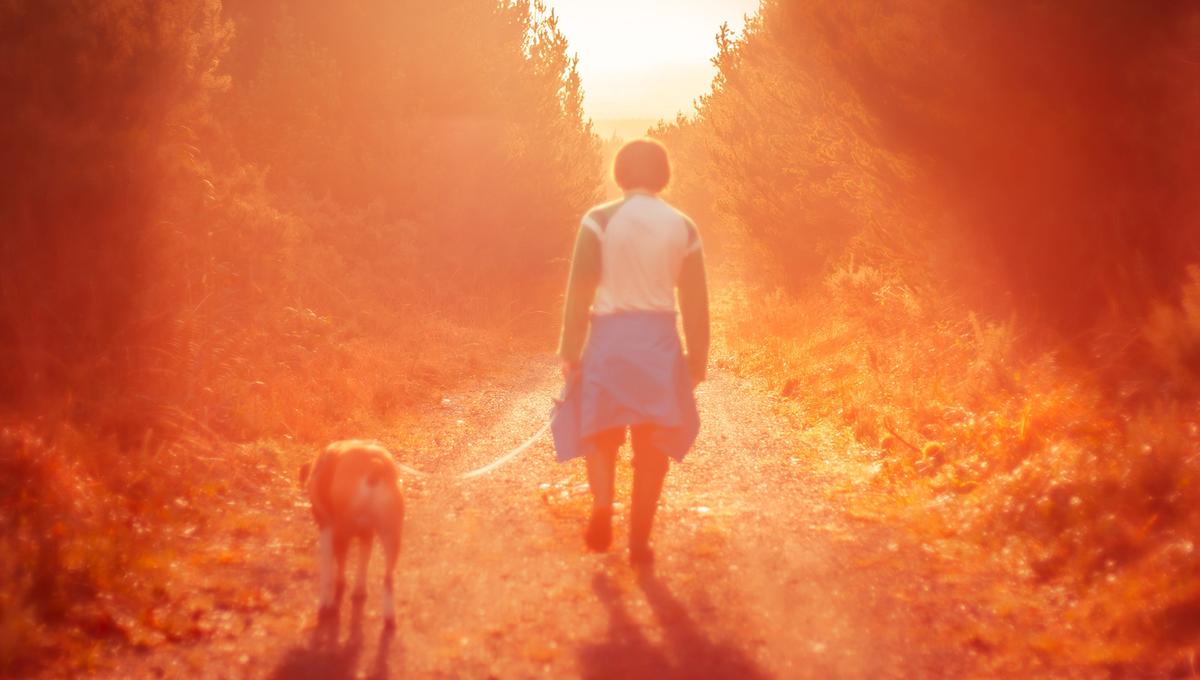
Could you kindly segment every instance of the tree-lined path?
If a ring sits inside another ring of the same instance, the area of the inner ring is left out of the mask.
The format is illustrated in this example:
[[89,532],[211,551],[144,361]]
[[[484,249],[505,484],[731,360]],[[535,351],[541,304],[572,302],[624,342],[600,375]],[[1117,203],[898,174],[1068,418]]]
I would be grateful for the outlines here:
[[[574,0],[316,1],[262,0],[14,0],[0,3],[0,149],[0,651],[0,677],[332,678],[347,677],[1188,677],[1200,674],[1200,180],[1200,3],[901,0],[745,0],[603,3]],[[692,454],[669,474],[657,526],[655,571],[635,574],[625,555],[630,456],[622,454],[614,551],[588,554],[581,535],[590,504],[583,463],[556,464],[548,437],[488,476],[458,481],[541,428],[560,382],[552,351],[579,220],[609,192],[618,131],[656,138],[670,153],[664,197],[696,222],[713,283],[714,356],[698,396],[704,425]],[[433,474],[405,480],[407,522],[397,579],[398,629],[381,636],[377,574],[364,609],[316,626],[316,530],[295,473],[332,439],[378,438],[404,463]],[[620,108],[599,107],[606,85]]]

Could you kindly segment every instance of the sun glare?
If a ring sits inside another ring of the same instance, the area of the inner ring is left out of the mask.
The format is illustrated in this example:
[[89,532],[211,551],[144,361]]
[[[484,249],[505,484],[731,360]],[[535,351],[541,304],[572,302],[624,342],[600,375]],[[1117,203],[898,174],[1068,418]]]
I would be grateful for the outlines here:
[[548,6],[558,14],[560,28],[570,42],[570,50],[578,54],[587,111],[597,121],[612,119],[671,119],[679,111],[690,112],[693,100],[706,90],[716,72],[710,60],[716,53],[715,35],[721,24],[727,22],[736,33],[742,30],[745,16],[757,10],[759,0],[663,0],[652,2],[628,0],[600,3],[589,0],[551,0]]

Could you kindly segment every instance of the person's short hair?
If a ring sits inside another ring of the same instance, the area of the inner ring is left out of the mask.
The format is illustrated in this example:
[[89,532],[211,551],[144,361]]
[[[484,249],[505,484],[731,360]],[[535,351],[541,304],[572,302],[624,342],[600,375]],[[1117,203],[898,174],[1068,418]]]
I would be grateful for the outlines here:
[[656,193],[661,192],[668,184],[670,177],[670,169],[667,152],[664,146],[656,140],[645,138],[631,141],[622,146],[616,155],[613,168],[614,179],[619,187],[624,190],[640,189]]

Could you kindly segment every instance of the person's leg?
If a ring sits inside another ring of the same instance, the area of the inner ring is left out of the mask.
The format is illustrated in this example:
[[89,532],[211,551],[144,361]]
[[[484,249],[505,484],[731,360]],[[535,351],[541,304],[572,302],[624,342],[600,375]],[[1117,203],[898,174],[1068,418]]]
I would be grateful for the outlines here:
[[650,564],[653,560],[653,552],[650,547],[649,540],[655,514],[670,461],[667,455],[656,449],[650,442],[651,426],[633,428],[632,443],[634,453],[633,460],[633,482],[629,539],[630,559],[634,564]]
[[594,439],[595,449],[586,457],[588,481],[593,498],[593,506],[585,537],[586,546],[595,551],[605,551],[611,543],[612,531],[611,526],[615,481],[615,464],[618,451],[625,438],[625,428],[616,428],[596,435]]

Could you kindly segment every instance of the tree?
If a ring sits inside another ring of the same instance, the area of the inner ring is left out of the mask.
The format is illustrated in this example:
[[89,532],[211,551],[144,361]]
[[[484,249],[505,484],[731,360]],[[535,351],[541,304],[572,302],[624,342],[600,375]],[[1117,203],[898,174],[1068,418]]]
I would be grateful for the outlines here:
[[[163,184],[186,163],[193,134],[189,125],[213,91],[223,85],[215,68],[231,33],[216,0],[111,0],[100,3],[78,0],[58,2],[6,2],[0,9],[0,87],[5,103],[0,118],[0,147],[6,149],[0,187],[0,348],[6,359],[0,371],[0,403],[11,405],[50,396],[67,387],[80,391],[112,392],[124,384],[144,358],[140,298],[147,286],[146,267],[160,226],[155,221]],[[192,190],[203,191],[198,180]]]

